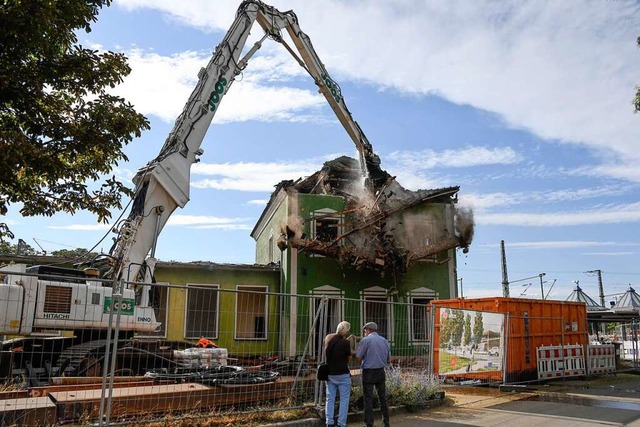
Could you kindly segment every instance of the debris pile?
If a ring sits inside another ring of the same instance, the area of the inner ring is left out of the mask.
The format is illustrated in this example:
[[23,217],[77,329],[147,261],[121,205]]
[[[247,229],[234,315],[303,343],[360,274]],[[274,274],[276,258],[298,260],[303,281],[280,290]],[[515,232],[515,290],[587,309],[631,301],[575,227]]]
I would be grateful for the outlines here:
[[[431,257],[449,249],[459,247],[466,253],[473,237],[473,212],[455,207],[458,187],[412,191],[405,189],[390,175],[376,164],[368,164],[367,178],[362,175],[359,162],[352,158],[344,156],[325,163],[322,169],[307,178],[296,181],[283,181],[278,185],[274,194],[283,189],[292,196],[296,193],[340,196],[345,198],[346,205],[344,210],[313,217],[316,223],[312,237],[304,234],[304,220],[292,214],[282,226],[279,247],[283,250],[288,244],[301,250],[338,259],[341,263],[352,265],[358,268],[373,268],[384,274],[385,271],[404,272],[413,262]],[[443,214],[443,210],[429,208],[435,203],[446,204],[445,210],[450,214]]]

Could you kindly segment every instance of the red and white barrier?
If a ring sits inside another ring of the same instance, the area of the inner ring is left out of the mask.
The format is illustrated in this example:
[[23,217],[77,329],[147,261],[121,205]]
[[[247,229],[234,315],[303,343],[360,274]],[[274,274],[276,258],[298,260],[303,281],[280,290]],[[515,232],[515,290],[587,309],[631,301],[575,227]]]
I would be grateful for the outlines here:
[[538,379],[548,379],[586,375],[584,354],[583,347],[579,344],[574,345],[556,346],[544,346],[536,348],[537,354]]
[[616,371],[615,352],[615,345],[588,345],[587,350],[587,369],[589,374],[598,374],[611,373]]

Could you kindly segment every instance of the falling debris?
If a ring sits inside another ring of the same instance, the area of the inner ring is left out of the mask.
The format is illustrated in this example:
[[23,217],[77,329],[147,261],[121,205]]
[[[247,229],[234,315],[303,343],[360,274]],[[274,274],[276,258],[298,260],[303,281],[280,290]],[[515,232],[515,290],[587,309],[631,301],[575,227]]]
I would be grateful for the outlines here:
[[[346,203],[345,210],[313,216],[316,224],[314,236],[304,235],[304,220],[292,214],[282,226],[278,247],[282,250],[289,245],[300,250],[337,259],[342,263],[361,268],[372,268],[383,273],[387,271],[404,272],[413,262],[427,258],[437,259],[438,254],[450,249],[460,247],[466,253],[473,237],[474,227],[472,210],[455,207],[458,186],[440,189],[411,191],[404,188],[390,175],[377,164],[368,164],[368,176],[364,178],[358,160],[343,156],[325,163],[322,169],[307,178],[296,181],[283,181],[278,185],[274,194],[283,189],[291,196],[298,194],[313,194],[345,197]],[[436,203],[446,203],[445,209],[431,207]]]

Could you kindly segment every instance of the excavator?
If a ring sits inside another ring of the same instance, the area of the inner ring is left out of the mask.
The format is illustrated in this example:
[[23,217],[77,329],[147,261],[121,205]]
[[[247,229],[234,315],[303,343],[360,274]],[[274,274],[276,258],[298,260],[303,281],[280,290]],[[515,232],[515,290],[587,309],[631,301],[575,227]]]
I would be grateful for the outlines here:
[[[13,264],[0,269],[4,281],[0,286],[0,335],[20,337],[3,341],[0,350],[0,379],[20,375],[31,379],[65,375],[88,375],[114,343],[109,339],[113,334],[115,344],[136,334],[149,335],[159,328],[150,294],[153,290],[156,248],[159,235],[174,211],[185,206],[189,200],[190,170],[203,153],[201,146],[206,133],[224,97],[266,39],[270,39],[282,44],[311,77],[356,146],[362,170],[380,163],[364,133],[347,108],[340,87],[330,76],[314,49],[309,37],[300,28],[294,11],[282,12],[258,0],[245,0],[240,5],[230,29],[216,48],[207,66],[199,71],[197,84],[158,155],[134,176],[135,191],[128,217],[113,228],[117,236],[102,268],[81,269]],[[265,34],[243,55],[243,49],[255,21]],[[139,349],[139,354],[151,355],[153,366],[167,362],[166,358],[157,356],[157,347],[149,346]],[[71,331],[74,338],[48,337],[54,331]],[[283,35],[285,30],[293,44],[289,44]],[[133,348],[129,342],[120,348]]]

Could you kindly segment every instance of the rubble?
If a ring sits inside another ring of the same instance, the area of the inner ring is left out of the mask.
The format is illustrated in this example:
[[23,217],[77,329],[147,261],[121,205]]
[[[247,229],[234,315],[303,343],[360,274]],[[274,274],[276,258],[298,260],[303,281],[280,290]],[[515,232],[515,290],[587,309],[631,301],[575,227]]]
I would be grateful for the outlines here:
[[[437,255],[449,249],[460,247],[466,253],[473,237],[473,212],[456,207],[458,186],[439,189],[411,191],[404,188],[390,175],[377,164],[368,163],[368,175],[364,178],[358,160],[345,156],[324,163],[323,168],[309,177],[295,181],[283,181],[276,187],[276,193],[282,189],[291,195],[296,193],[340,196],[345,198],[346,205],[344,210],[313,218],[324,227],[314,238],[304,235],[304,221],[293,214],[282,227],[278,246],[283,250],[288,244],[300,250],[333,258],[357,268],[371,268],[379,271],[383,274],[388,271],[403,272],[414,262],[432,257],[438,262]],[[440,216],[439,210],[429,210],[428,205],[435,203],[448,203],[453,211],[455,230],[448,230],[444,227],[451,223]]]

